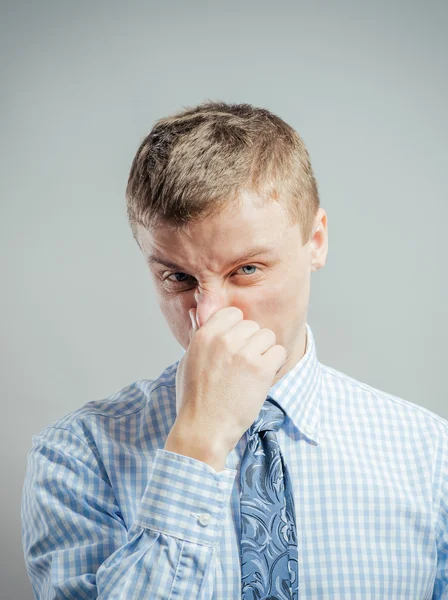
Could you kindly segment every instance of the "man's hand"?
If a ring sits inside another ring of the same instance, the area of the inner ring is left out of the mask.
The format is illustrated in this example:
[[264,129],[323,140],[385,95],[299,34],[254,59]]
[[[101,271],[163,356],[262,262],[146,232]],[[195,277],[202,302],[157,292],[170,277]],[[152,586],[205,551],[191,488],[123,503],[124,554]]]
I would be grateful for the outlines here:
[[277,373],[286,362],[286,348],[276,344],[275,332],[267,328],[261,328],[255,321],[243,319],[243,312],[236,307],[227,307],[216,311],[198,330],[194,308],[190,312],[193,328],[189,346],[179,363],[176,376],[176,399],[177,417],[164,449],[189,455],[209,463],[217,469],[223,468],[228,454],[257,417]]

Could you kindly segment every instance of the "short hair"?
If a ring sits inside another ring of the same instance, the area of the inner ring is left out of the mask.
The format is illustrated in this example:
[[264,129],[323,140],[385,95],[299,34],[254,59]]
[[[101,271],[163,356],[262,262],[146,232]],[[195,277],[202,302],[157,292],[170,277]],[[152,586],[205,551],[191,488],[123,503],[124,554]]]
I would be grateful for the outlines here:
[[188,223],[216,214],[232,201],[238,203],[241,191],[255,192],[262,202],[276,200],[286,210],[291,225],[299,223],[303,243],[309,242],[315,217],[320,204],[317,186],[306,147],[295,129],[270,111],[245,103],[241,104],[208,100],[194,107],[184,107],[182,111],[158,120],[140,145],[133,160],[126,189],[127,216],[134,236],[137,242],[137,223],[149,230],[161,222],[176,230],[188,230]]

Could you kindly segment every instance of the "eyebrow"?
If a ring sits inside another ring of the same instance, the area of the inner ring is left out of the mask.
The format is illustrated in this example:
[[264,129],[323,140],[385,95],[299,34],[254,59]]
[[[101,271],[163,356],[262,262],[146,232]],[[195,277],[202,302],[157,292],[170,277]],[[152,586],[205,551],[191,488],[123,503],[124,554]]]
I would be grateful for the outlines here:
[[[248,259],[261,254],[269,254],[275,249],[272,247],[266,247],[255,247],[247,250],[240,258],[233,261],[228,264],[234,264],[239,261]],[[150,254],[147,258],[147,262],[150,266],[154,264],[159,264],[171,269],[183,270],[183,267],[175,263],[153,254]]]

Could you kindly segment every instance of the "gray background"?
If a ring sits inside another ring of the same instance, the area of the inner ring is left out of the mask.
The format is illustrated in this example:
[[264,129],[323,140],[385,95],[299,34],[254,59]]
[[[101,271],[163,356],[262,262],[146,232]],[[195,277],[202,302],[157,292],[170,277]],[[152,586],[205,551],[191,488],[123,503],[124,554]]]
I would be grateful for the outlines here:
[[247,102],[273,110],[297,129],[309,148],[324,207],[328,212],[329,252],[326,268],[312,275],[309,321],[315,335],[319,360],[373,386],[406,399],[448,418],[446,386],[447,333],[446,233],[447,209],[448,4],[444,1],[398,2],[191,2],[15,2],[2,3],[0,20],[1,90],[1,307],[2,356],[1,443],[3,494],[1,536],[1,599],[27,600],[33,597],[24,565],[20,535],[20,499],[30,437],[52,421],[91,400],[101,399],[139,378],[154,378],[182,353],[159,312],[149,274],[126,220],[124,191],[133,154],[157,118],[207,99]]

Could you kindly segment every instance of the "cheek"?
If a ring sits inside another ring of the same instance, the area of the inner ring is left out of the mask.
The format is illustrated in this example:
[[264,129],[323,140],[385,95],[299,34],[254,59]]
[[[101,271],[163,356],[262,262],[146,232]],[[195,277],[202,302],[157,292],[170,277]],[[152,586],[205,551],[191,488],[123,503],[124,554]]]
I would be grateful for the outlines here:
[[191,299],[189,299],[187,294],[174,294],[170,295],[166,294],[158,294],[158,303],[161,310],[166,319],[169,323],[183,320],[186,313],[188,318],[188,309],[191,305]]
[[237,306],[242,309],[246,319],[254,320],[259,323],[261,327],[267,327],[272,328],[272,324],[281,319],[285,314],[285,312],[292,309],[295,302],[294,297],[296,296],[293,286],[286,285],[284,281],[271,281],[257,288],[249,288],[245,290],[241,290],[241,293],[235,295],[234,301]]
[[188,310],[192,305],[191,299],[188,301],[187,294],[168,296],[163,295],[158,297],[159,306],[167,324],[172,334],[182,347],[186,349],[188,345],[190,337],[191,322],[188,314]]
[[248,318],[257,321],[261,326],[270,328],[280,335],[283,330],[284,334],[292,328],[296,328],[303,318],[307,311],[309,296],[309,279],[306,273],[296,271],[282,276],[264,286],[248,297],[241,296],[241,307]]

